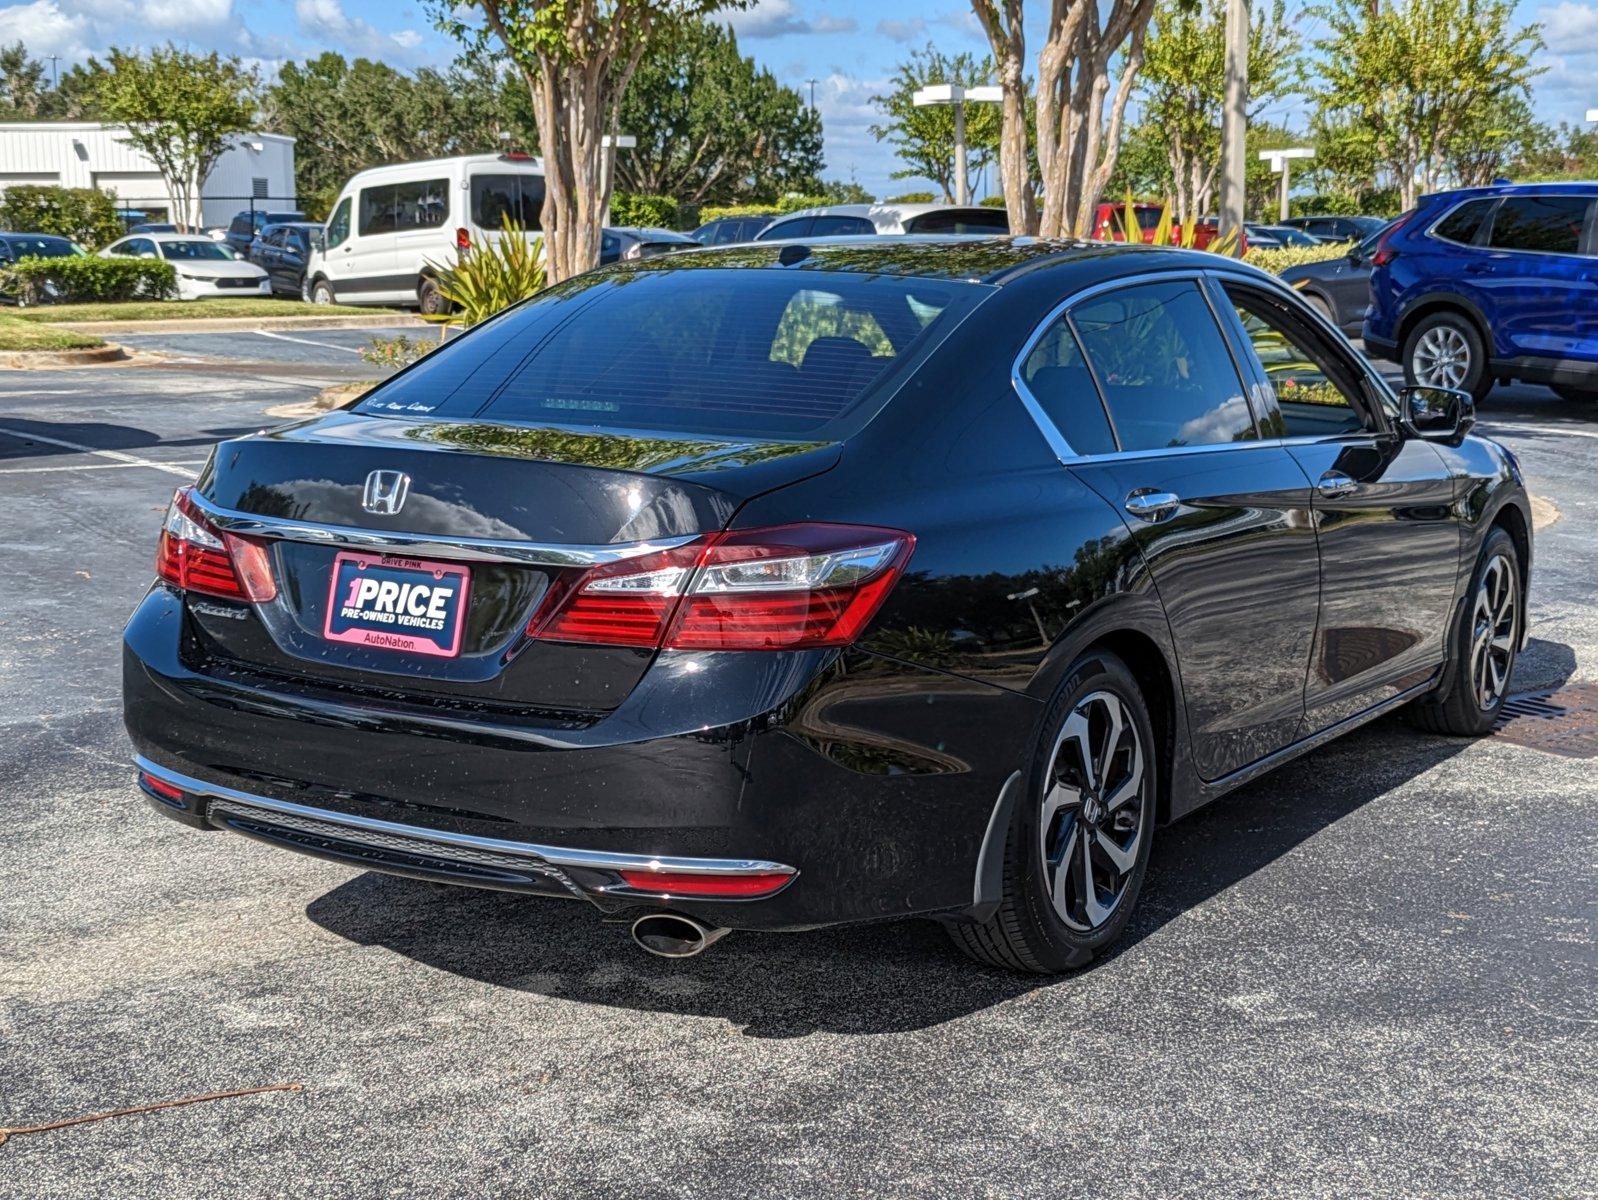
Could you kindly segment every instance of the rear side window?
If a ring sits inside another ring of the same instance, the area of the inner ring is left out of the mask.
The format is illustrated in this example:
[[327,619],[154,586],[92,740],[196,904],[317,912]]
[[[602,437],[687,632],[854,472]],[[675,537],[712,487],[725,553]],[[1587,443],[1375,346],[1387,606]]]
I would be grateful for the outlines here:
[[859,217],[836,215],[825,215],[815,217],[807,236],[873,235],[876,231],[875,226],[868,220]]
[[1255,440],[1257,433],[1238,373],[1206,300],[1194,282],[1183,280],[1140,285],[1117,290],[1077,305],[1070,316],[1086,358],[1100,386],[1122,450],[1135,451]]
[[1452,211],[1433,230],[1433,236],[1465,245],[1473,244],[1496,201],[1490,198],[1466,202]]
[[815,217],[802,217],[774,224],[760,233],[757,240],[776,240],[810,236]]
[[695,431],[728,438],[812,435],[849,413],[883,373],[988,293],[981,285],[819,272],[713,268],[669,268],[573,279],[560,299],[533,301],[428,358],[429,372],[409,372],[362,403],[362,411],[478,415],[498,421],[627,429]]
[[1073,330],[1065,318],[1061,317],[1051,324],[1026,357],[1020,371],[1020,381],[1073,450],[1079,454],[1102,454],[1116,451],[1115,440],[1093,379]]
[[363,188],[359,194],[359,214],[358,231],[362,236],[442,227],[448,219],[448,182],[445,178]]
[[545,196],[545,186],[543,177],[524,173],[474,174],[470,180],[470,199],[472,223],[484,230],[503,230],[507,217],[525,231],[540,231],[542,208]]
[[913,219],[906,226],[907,233],[926,234],[1008,233],[1008,215],[1000,209],[984,210],[978,209],[966,211],[958,210],[927,213]]
[[1495,248],[1575,255],[1580,252],[1582,233],[1592,201],[1587,197],[1564,196],[1510,196],[1502,201],[1495,216],[1489,244]]

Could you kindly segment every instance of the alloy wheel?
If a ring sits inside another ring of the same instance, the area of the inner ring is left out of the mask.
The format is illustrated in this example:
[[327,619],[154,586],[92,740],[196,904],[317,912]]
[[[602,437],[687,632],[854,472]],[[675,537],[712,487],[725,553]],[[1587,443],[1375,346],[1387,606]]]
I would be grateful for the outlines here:
[[1096,691],[1081,698],[1063,725],[1051,757],[1040,825],[1044,875],[1056,914],[1072,929],[1088,933],[1103,926],[1114,914],[1125,895],[1139,857],[1144,831],[1143,800],[1145,758],[1136,723],[1123,700],[1111,691]]
[[1511,563],[1504,557],[1494,557],[1488,563],[1476,592],[1473,606],[1470,668],[1473,693],[1479,708],[1484,712],[1491,710],[1503,696],[1513,664],[1515,636],[1518,616],[1515,573]]
[[1471,368],[1471,352],[1469,344],[1461,331],[1450,325],[1442,324],[1428,329],[1420,338],[1413,351],[1411,366],[1415,382],[1427,386],[1461,388],[1469,375]]

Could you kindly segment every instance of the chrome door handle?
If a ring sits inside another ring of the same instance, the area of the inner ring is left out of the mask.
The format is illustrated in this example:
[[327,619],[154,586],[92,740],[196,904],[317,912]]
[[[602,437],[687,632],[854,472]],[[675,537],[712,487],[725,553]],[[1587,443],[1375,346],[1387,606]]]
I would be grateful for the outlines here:
[[1180,498],[1173,493],[1143,489],[1138,489],[1129,494],[1124,502],[1124,507],[1131,514],[1146,521],[1157,521],[1175,511],[1181,504]]
[[1320,496],[1327,499],[1333,499],[1346,496],[1358,490],[1358,485],[1347,475],[1334,470],[1325,472],[1316,483],[1316,489]]

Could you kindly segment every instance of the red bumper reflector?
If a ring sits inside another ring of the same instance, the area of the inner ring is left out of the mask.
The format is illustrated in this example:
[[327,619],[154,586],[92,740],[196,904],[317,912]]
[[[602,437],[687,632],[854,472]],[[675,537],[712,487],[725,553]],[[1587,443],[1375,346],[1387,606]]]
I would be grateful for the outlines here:
[[772,894],[784,887],[794,876],[786,872],[772,872],[734,875],[638,870],[623,870],[618,872],[629,887],[648,892],[712,898],[751,898]]
[[180,788],[159,779],[146,772],[140,772],[139,778],[144,787],[165,799],[181,804],[184,799],[184,793]]

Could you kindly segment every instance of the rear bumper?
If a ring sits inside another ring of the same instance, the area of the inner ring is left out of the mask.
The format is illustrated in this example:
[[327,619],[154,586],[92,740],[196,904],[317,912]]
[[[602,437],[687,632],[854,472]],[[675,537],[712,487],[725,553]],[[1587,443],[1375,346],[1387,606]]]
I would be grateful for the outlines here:
[[[581,895],[603,908],[668,907],[731,928],[789,929],[968,908],[986,826],[1006,777],[1024,761],[1041,705],[1015,692],[861,654],[664,654],[619,708],[600,719],[479,719],[458,710],[395,710],[376,697],[270,688],[213,677],[185,661],[187,615],[180,597],[156,587],[128,623],[124,647],[125,720],[143,769],[185,792],[186,809],[145,791],[158,809],[193,826],[225,828],[296,850],[388,872],[549,895]],[[617,863],[690,861],[689,870],[719,870],[729,862],[792,870],[792,882],[768,897],[741,900],[670,897],[618,888]]]

